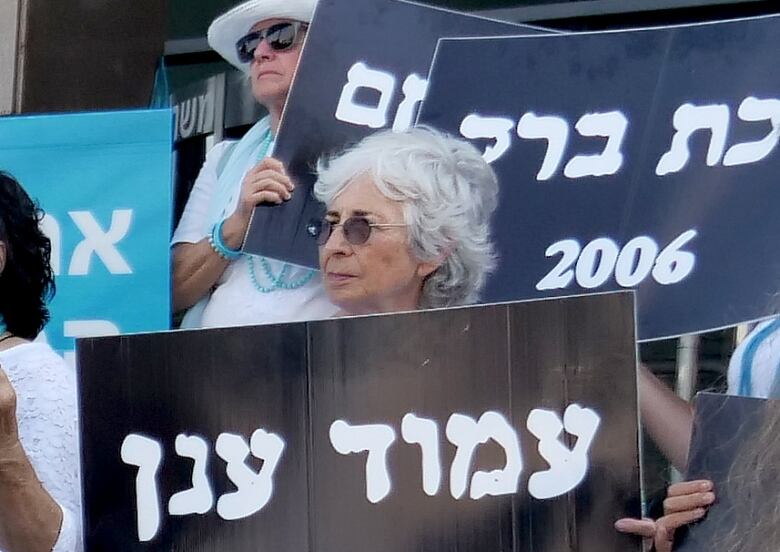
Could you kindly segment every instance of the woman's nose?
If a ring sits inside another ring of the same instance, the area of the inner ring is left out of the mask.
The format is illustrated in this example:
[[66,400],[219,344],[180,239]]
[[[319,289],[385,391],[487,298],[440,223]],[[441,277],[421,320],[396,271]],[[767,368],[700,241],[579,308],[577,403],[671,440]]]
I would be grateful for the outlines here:
[[255,49],[254,54],[255,60],[269,59],[273,54],[274,50],[269,46],[266,39],[262,39]]
[[333,226],[330,236],[323,247],[326,251],[331,252],[343,253],[351,251],[351,245],[347,240],[343,229],[343,225],[339,224]]

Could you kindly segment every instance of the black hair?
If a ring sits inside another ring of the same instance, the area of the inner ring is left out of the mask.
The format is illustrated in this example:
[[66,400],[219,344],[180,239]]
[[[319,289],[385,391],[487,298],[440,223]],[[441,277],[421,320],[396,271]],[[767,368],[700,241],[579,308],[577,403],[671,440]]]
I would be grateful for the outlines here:
[[47,303],[55,294],[55,283],[50,263],[51,253],[51,243],[40,227],[44,214],[14,178],[6,173],[0,171],[0,241],[5,244],[6,254],[5,266],[0,273],[0,311],[9,332],[24,339],[35,339],[49,319]]

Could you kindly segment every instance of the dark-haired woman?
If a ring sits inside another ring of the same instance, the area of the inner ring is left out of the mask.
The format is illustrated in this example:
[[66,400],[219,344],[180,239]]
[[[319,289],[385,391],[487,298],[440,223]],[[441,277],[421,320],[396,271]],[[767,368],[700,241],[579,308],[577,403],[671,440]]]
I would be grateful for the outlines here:
[[46,302],[54,292],[54,282],[50,264],[50,242],[40,230],[41,213],[18,183],[9,175],[0,173],[0,552],[69,551],[81,550],[80,523],[80,504],[75,376],[71,368],[46,345],[32,341],[40,332],[48,318]]

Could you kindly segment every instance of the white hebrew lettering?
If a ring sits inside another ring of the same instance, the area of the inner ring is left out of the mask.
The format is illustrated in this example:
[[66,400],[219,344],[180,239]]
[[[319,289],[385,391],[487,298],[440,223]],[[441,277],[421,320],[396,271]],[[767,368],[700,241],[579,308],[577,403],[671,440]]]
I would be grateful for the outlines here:
[[485,138],[495,140],[495,144],[486,147],[483,157],[487,163],[492,163],[501,157],[509,148],[511,144],[511,133],[515,123],[510,119],[498,117],[485,117],[475,114],[470,114],[464,118],[460,127],[460,132],[466,139],[481,139]]
[[208,100],[207,102],[208,95],[202,95],[197,98],[198,113],[197,124],[197,130],[199,133],[203,132],[206,120],[208,107]]
[[623,162],[622,146],[629,120],[620,111],[604,112],[583,115],[576,124],[576,128],[580,135],[588,137],[607,137],[607,142],[602,153],[594,155],[577,155],[568,162],[564,170],[565,176],[569,178],[579,178],[589,176],[599,176],[612,175],[618,172]]
[[393,131],[398,132],[404,131],[411,127],[416,115],[418,106],[423,100],[427,92],[428,81],[420,77],[416,74],[411,74],[405,80],[402,86],[404,97],[398,108],[393,125]]
[[538,116],[530,112],[524,114],[518,123],[517,132],[519,137],[525,139],[545,139],[547,143],[547,150],[541,167],[536,180],[543,181],[550,179],[557,171],[563,158],[569,137],[569,124],[565,119],[555,116]]
[[198,129],[200,133],[213,129],[213,120],[215,112],[213,101],[215,98],[214,94],[207,93],[200,96],[200,113]]
[[724,166],[733,166],[757,162],[768,156],[776,147],[780,138],[780,99],[760,99],[753,97],[747,97],[741,104],[738,110],[738,115],[741,120],[748,122],[770,121],[772,128],[768,135],[761,140],[733,145],[726,153],[723,162]]
[[76,338],[81,337],[99,337],[117,335],[121,333],[119,327],[111,321],[105,320],[75,320],[73,321],[66,321],[63,326],[64,330],[64,336]]
[[202,438],[198,436],[190,436],[183,434],[178,434],[175,441],[175,449],[178,456],[194,459],[192,474],[192,485],[190,489],[178,492],[171,497],[168,504],[169,515],[182,516],[192,514],[204,514],[213,508],[214,496],[207,474],[207,468],[209,449],[208,443]]
[[[73,320],[71,321],[65,321],[63,325],[63,333],[64,337],[78,338],[81,337],[97,337],[117,335],[121,333],[120,328],[113,322],[106,320]],[[68,364],[75,367],[75,352],[69,351],[64,353],[64,358]]]
[[185,138],[191,136],[194,132],[197,120],[197,109],[195,105],[197,98],[191,98],[182,103],[180,107],[179,127],[181,136]]
[[438,424],[433,420],[419,417],[409,412],[402,420],[401,431],[404,441],[410,444],[417,444],[421,447],[423,490],[428,496],[435,496],[440,488],[442,473],[440,456]]
[[[284,441],[277,435],[258,428],[251,437],[251,448],[240,435],[225,433],[219,435],[216,444],[216,453],[227,462],[226,472],[230,480],[237,488],[236,492],[223,494],[217,501],[217,513],[224,520],[234,520],[247,517],[259,511],[269,502],[273,492],[273,476],[285,446]],[[258,473],[244,463],[251,451],[253,456],[264,460],[262,467]]]
[[162,447],[157,441],[137,434],[129,434],[124,440],[121,446],[121,458],[124,463],[138,467],[136,478],[136,495],[137,527],[139,541],[144,542],[152,540],[158,532],[160,524],[160,509],[157,476],[162,461]]
[[86,211],[69,212],[71,217],[81,232],[84,238],[78,245],[73,254],[68,272],[69,275],[87,275],[93,252],[97,254],[111,274],[132,274],[132,270],[126,261],[115,247],[128,233],[131,225],[133,214],[133,210],[114,210],[112,216],[111,225],[108,231],[104,232],[91,213]]
[[446,435],[449,441],[457,447],[450,474],[450,488],[452,496],[457,499],[461,498],[465,492],[474,453],[478,445],[486,443],[492,438],[504,449],[506,456],[506,466],[502,469],[489,472],[478,471],[472,476],[470,494],[471,499],[478,499],[486,495],[494,496],[517,493],[519,477],[523,467],[522,457],[517,434],[501,413],[490,411],[483,413],[478,422],[471,417],[456,413],[451,416],[446,426]]
[[387,465],[387,452],[396,438],[395,432],[392,427],[381,424],[353,426],[342,420],[336,420],[331,424],[329,433],[331,444],[337,452],[343,455],[368,451],[365,474],[366,480],[366,497],[372,503],[378,503],[388,495],[391,489],[391,481]]
[[698,106],[690,104],[684,104],[676,110],[673,119],[675,131],[670,150],[662,156],[656,168],[656,174],[660,176],[681,171],[687,164],[690,158],[689,139],[697,131],[710,129],[711,135],[706,161],[708,166],[714,166],[719,163],[723,155],[726,143],[729,125],[730,112],[728,105],[710,105]]
[[207,93],[195,97],[189,98],[174,107],[174,126],[177,130],[178,134],[181,138],[187,138],[196,134],[200,134],[205,132],[213,127],[214,108],[213,105],[213,94]]
[[[584,478],[589,468],[588,452],[600,423],[600,418],[595,411],[572,404],[565,410],[563,423],[555,412],[542,409],[535,409],[528,415],[527,424],[529,431],[539,439],[538,449],[540,454],[550,466],[549,470],[535,473],[529,478],[528,487],[530,495],[538,499],[547,499],[562,495],[576,488]],[[568,433],[577,436],[577,442],[571,451],[559,438],[564,427]]]
[[51,249],[50,262],[52,271],[55,276],[61,275],[62,257],[62,237],[60,225],[56,219],[48,214],[46,214],[41,222],[41,230],[49,239],[51,243]]
[[[348,81],[343,88],[335,114],[336,118],[344,122],[377,129],[387,126],[387,113],[395,91],[396,79],[392,74],[383,71],[368,68],[363,62],[357,62],[349,69],[347,77]],[[361,88],[377,90],[380,95],[377,105],[373,106],[362,105],[355,102],[355,97]]]

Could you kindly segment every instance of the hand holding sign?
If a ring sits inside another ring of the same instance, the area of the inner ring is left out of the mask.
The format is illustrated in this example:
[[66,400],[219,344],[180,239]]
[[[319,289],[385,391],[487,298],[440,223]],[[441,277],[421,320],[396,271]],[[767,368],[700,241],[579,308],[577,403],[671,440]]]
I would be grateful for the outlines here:
[[[437,39],[442,36],[489,36],[507,34],[539,34],[541,30],[530,26],[505,23],[400,0],[320,0],[307,35],[306,44],[287,103],[276,140],[275,153],[287,166],[300,191],[277,209],[257,210],[246,237],[245,251],[313,268],[318,266],[317,247],[304,230],[309,221],[321,217],[321,206],[309,193],[315,179],[313,168],[318,157],[335,153],[378,129],[389,128],[399,131],[411,126],[428,88],[427,74]],[[403,29],[403,40],[398,39],[398,29]]]
[[671,485],[667,492],[667,498],[664,502],[664,515],[656,521],[646,518],[641,520],[626,518],[620,519],[615,523],[615,527],[618,531],[643,537],[652,543],[656,552],[672,552],[675,534],[678,529],[703,518],[715,499],[712,482],[707,480],[681,482]]
[[282,162],[272,157],[267,157],[261,161],[245,175],[241,185],[240,196],[236,210],[226,219],[223,229],[225,242],[228,247],[239,249],[243,242],[246,231],[250,223],[254,209],[259,205],[264,204],[279,205],[290,199],[295,186],[288,175]]
[[295,187],[286,172],[284,166],[279,160],[270,157],[264,159],[248,172],[242,183],[241,197],[237,211],[243,216],[249,216],[256,205],[263,203],[273,203],[278,204],[290,199],[291,193]]

